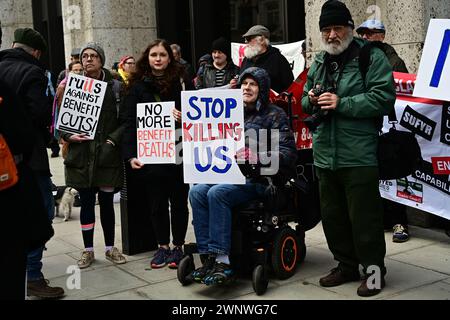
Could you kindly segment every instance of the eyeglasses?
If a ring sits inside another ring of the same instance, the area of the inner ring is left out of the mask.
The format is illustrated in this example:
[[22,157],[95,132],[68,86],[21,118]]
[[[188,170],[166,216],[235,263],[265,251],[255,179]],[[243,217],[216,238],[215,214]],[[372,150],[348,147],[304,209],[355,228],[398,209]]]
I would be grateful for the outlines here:
[[100,57],[96,54],[83,54],[82,56],[82,60],[86,60],[93,59],[91,60],[97,59]]
[[133,62],[125,62],[124,64],[134,65],[137,63]]
[[326,35],[329,35],[333,29],[335,33],[340,33],[347,27],[343,26],[332,26],[330,27],[326,27],[321,30],[322,33]]
[[258,36],[249,36],[244,38],[245,42],[245,43],[249,43],[250,42]]

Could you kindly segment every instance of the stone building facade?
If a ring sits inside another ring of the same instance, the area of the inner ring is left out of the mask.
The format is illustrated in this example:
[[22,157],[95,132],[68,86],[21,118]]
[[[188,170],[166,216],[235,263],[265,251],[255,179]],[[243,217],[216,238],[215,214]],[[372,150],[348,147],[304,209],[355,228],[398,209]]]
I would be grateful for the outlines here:
[[[95,40],[103,44],[108,61],[106,66],[111,66],[113,61],[117,61],[123,54],[131,54],[138,55],[147,44],[158,36],[158,19],[167,21],[173,19],[173,12],[164,12],[157,17],[157,0],[60,0],[63,18],[64,48],[66,60],[70,55],[72,48],[77,47],[86,42]],[[357,26],[367,18],[376,17],[383,21],[387,29],[386,41],[394,46],[400,56],[404,59],[409,70],[413,73],[417,72],[423,45],[430,18],[450,18],[450,9],[449,0],[343,0],[349,8]],[[33,0],[1,0],[0,5],[0,18],[3,28],[3,49],[11,43],[14,29],[20,27],[33,27]],[[304,0],[305,21],[304,25],[310,62],[315,52],[320,50],[320,34],[318,28],[318,22],[321,7],[325,0]],[[284,10],[289,12],[289,0],[279,0]],[[252,0],[244,2],[258,2]]]

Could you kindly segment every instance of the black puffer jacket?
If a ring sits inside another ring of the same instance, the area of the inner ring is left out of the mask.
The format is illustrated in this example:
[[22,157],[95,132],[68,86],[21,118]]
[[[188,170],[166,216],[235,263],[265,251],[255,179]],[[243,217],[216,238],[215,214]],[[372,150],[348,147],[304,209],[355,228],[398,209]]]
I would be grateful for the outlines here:
[[[198,76],[198,80],[195,85],[196,89],[200,89],[216,87],[216,69],[212,63],[209,63],[204,66],[203,72]],[[239,68],[233,62],[229,61],[225,68],[225,72],[223,85],[229,84],[234,77],[239,74]]]
[[[244,119],[246,136],[251,137],[255,135],[249,133],[252,129],[256,134],[258,141],[258,150],[265,149],[260,147],[266,143],[261,133],[263,129],[268,130],[267,137],[277,137],[273,134],[279,134],[278,143],[278,150],[268,141],[266,151],[258,151],[258,158],[260,162],[266,157],[278,158],[279,166],[275,169],[276,173],[271,170],[267,171],[267,175],[274,175],[275,182],[279,184],[283,184],[290,178],[295,177],[297,154],[296,147],[294,138],[286,113],[279,107],[269,103],[270,80],[265,71],[260,68],[251,67],[241,73],[239,80],[239,85],[249,75],[258,82],[259,88],[259,94],[256,108],[252,110],[245,108]],[[262,168],[267,167],[267,165],[260,163]],[[262,169],[261,174],[265,175]]]
[[278,49],[271,46],[269,46],[266,52],[250,60],[246,58],[243,61],[241,67],[241,73],[250,67],[258,67],[263,69],[267,71],[270,77],[271,83],[271,88],[277,92],[280,93],[286,90],[292,83],[294,79],[292,71],[288,61],[281,53]]
[[34,149],[29,164],[32,170],[43,174],[50,175],[49,162],[46,148],[49,138],[48,127],[51,122],[52,105],[50,99],[46,96],[47,80],[44,69],[36,58],[19,48],[0,51],[0,77],[13,92],[22,99],[26,111],[32,120],[33,126],[33,133],[35,141]]

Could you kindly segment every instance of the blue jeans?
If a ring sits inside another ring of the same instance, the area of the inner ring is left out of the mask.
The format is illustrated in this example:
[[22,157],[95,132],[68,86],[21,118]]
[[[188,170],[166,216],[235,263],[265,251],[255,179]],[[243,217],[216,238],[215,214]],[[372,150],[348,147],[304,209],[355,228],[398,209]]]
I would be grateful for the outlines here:
[[232,185],[228,184],[214,185],[208,185],[200,184],[196,185],[190,189],[189,196],[193,214],[193,223],[199,254],[209,253],[229,255],[231,244],[231,234],[232,212],[233,207],[249,201],[264,197],[265,186],[257,183],[248,183],[244,185]]
[[[53,195],[52,192],[52,182],[50,177],[43,175],[35,174],[36,179],[43,197],[44,205],[47,211],[49,220],[52,221],[54,217],[55,208]],[[41,271],[42,269],[42,264],[41,260],[43,255],[44,247],[42,247],[29,252],[27,256],[27,281],[34,281],[42,279],[44,277]]]

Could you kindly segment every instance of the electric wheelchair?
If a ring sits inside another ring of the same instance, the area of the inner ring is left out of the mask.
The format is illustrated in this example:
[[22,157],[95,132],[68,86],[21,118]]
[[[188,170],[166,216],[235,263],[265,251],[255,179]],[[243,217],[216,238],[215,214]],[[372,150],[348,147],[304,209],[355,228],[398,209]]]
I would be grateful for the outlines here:
[[[264,198],[244,204],[233,209],[230,261],[233,268],[240,275],[251,275],[253,288],[257,296],[265,293],[267,289],[270,275],[281,280],[287,279],[295,274],[297,266],[303,262],[306,256],[305,232],[315,227],[321,219],[318,185],[318,181],[315,175],[313,163],[312,149],[297,149],[296,176],[282,186],[276,186],[270,177],[266,177],[267,181],[267,186]],[[177,267],[177,278],[182,285],[190,285],[193,281],[190,276],[195,267],[193,254],[198,253],[196,243],[184,244],[184,256]],[[301,121],[301,113],[297,107],[295,115],[292,111],[292,93],[282,93],[288,99],[281,98],[277,104],[284,109],[288,116],[291,127],[295,133],[299,127],[293,125],[293,121]]]

